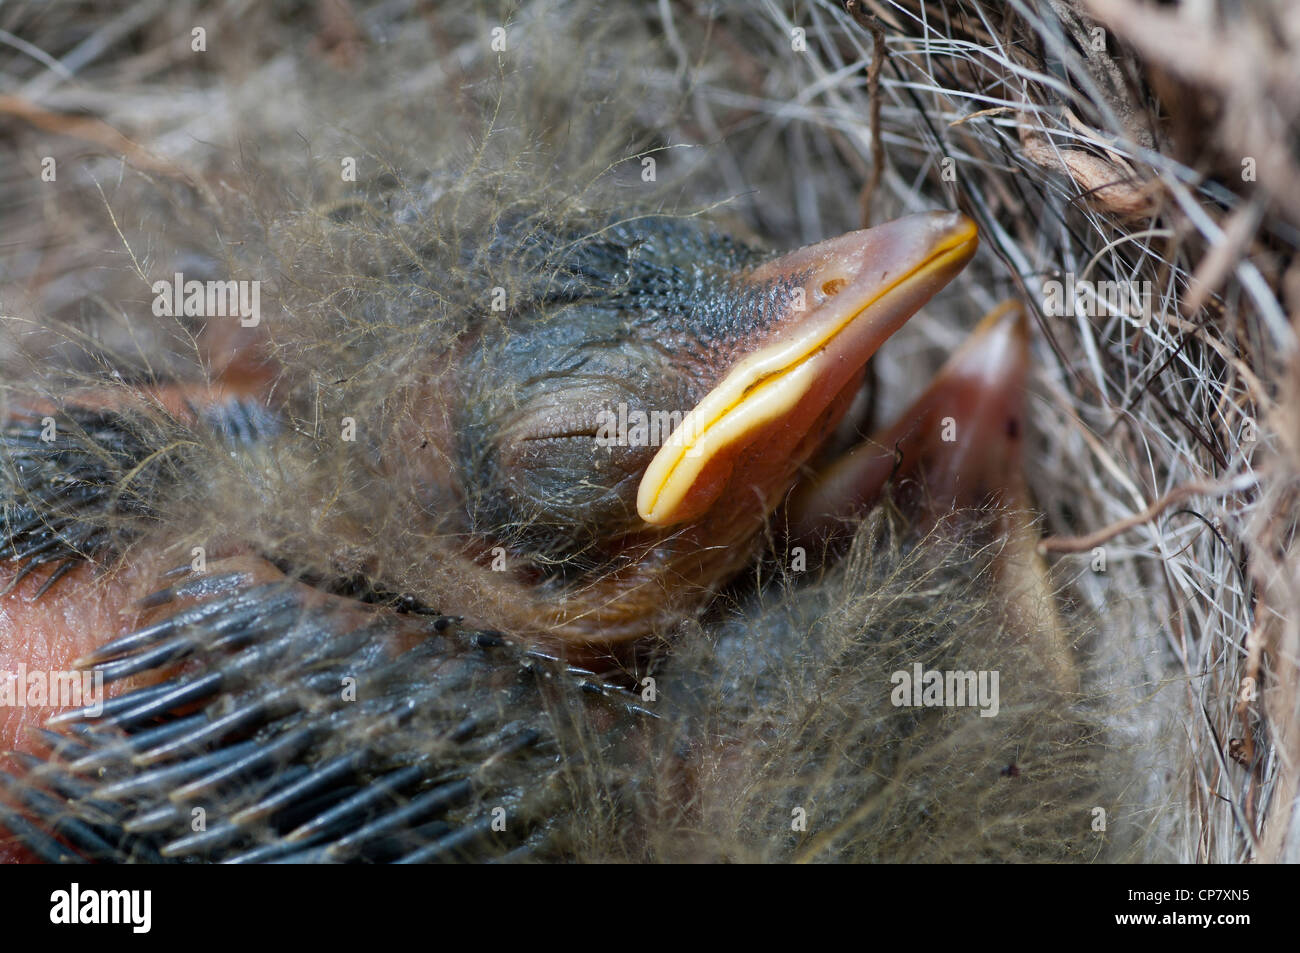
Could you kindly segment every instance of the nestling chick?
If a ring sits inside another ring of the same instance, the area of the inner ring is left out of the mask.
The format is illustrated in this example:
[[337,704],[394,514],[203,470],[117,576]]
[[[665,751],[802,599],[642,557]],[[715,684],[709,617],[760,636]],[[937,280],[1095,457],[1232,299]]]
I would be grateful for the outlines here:
[[[690,223],[654,218],[611,225],[590,235],[544,236],[563,253],[545,260],[552,281],[496,325],[472,329],[448,367],[421,388],[409,441],[427,451],[402,462],[403,477],[429,483],[434,513],[465,512],[463,522],[442,525],[469,534],[471,551],[500,547],[511,574],[488,579],[498,606],[484,607],[479,622],[558,643],[603,645],[640,637],[691,612],[752,559],[754,539],[806,460],[836,426],[860,384],[865,363],[881,342],[968,261],[976,246],[973,224],[959,216],[933,213],[825,242],[773,260]],[[516,599],[500,599],[502,589],[515,584]]]
[[[181,668],[163,683],[138,688],[107,703],[101,715],[73,711],[54,721],[93,728],[48,738],[52,760],[25,758],[26,775],[10,779],[6,826],[48,860],[76,851],[100,859],[417,860],[498,855],[600,859],[1026,859],[1095,857],[1108,843],[1091,835],[1085,820],[1107,793],[1108,761],[1096,717],[1051,686],[1057,659],[986,590],[1015,545],[989,518],[955,511],[948,531],[919,542],[885,511],[864,522],[848,555],[808,577],[779,573],[703,628],[690,620],[650,673],[658,688],[642,696],[529,648],[528,634],[486,632],[379,592],[373,580],[348,594],[390,603],[384,610],[283,581],[260,561],[229,561],[222,571],[196,575],[146,600],[161,620],[98,648],[89,658],[110,681]],[[11,546],[27,560],[69,556],[70,531],[95,524],[83,508],[122,486],[120,470],[135,470],[126,418],[83,416],[82,441],[114,434],[121,469],[89,482],[57,532],[37,541],[31,518],[20,523]],[[972,708],[918,710],[893,698],[892,679],[913,668],[1006,674],[1003,693],[984,698],[987,722]],[[96,457],[66,445],[44,454],[16,428],[8,438],[22,474],[56,466],[87,477]],[[988,415],[974,413],[966,439],[930,455],[914,479],[938,486],[952,461],[993,449],[968,440],[982,435]],[[274,447],[274,429],[256,416],[218,418],[238,454]],[[1017,834],[960,832],[970,818],[943,814],[959,803],[1016,825]],[[1023,380],[1024,362],[1012,359],[988,385],[1014,387]],[[983,326],[964,355],[987,348],[1012,321]],[[942,826],[936,831],[903,823],[917,809]],[[58,582],[40,599],[59,599]]]
[[[697,215],[670,215],[647,203],[561,199],[477,154],[457,165],[377,177],[324,216],[293,208],[258,223],[254,274],[279,274],[275,310],[259,331],[223,342],[208,322],[203,373],[139,375],[106,360],[101,382],[56,397],[14,390],[0,439],[1,668],[94,669],[116,693],[99,707],[64,709],[40,732],[38,708],[16,709],[4,728],[18,753],[1,779],[0,826],[42,860],[419,861],[454,859],[1094,859],[1115,846],[1091,824],[1096,808],[1115,808],[1105,729],[1058,620],[1045,640],[993,586],[1012,548],[1003,511],[967,513],[1020,478],[1014,457],[983,456],[1024,384],[1019,356],[962,392],[994,399],[958,427],[957,440],[828,492],[841,470],[828,470],[813,501],[784,506],[857,394],[868,358],[975,253],[974,225],[951,211],[915,215],[775,257]],[[896,682],[915,670],[985,673],[983,705],[921,705]],[[932,439],[933,416],[916,412],[878,443]],[[911,476],[928,488],[929,513],[905,493],[872,507]],[[793,564],[786,529],[815,553],[809,567]],[[826,523],[846,527],[840,551],[820,543]],[[565,157],[530,142],[547,173]]]
[[[834,427],[860,381],[863,365],[879,343],[968,259],[974,248],[974,229],[957,215],[918,216],[772,260],[692,224],[654,218],[595,232],[544,237],[560,252],[537,248],[532,233],[502,251],[540,256],[538,271],[551,279],[500,324],[471,329],[448,368],[412,387],[393,432],[418,451],[398,457],[374,445],[374,466],[389,480],[408,480],[439,532],[457,524],[458,570],[475,622],[503,630],[516,649],[603,645],[658,633],[689,618],[751,559],[756,535],[806,459]],[[19,561],[10,588],[47,562],[55,566],[31,598],[69,598],[52,590],[75,561],[100,549],[114,520],[155,516],[166,504],[167,478],[154,474],[147,496],[123,507],[129,475],[152,465],[170,447],[198,446],[171,455],[173,481],[223,469],[202,455],[220,435],[263,467],[301,447],[279,433],[275,415],[234,400],[168,420],[161,433],[148,434],[135,407],[120,412],[71,408],[66,418],[49,417],[66,435],[42,445],[34,415],[10,427],[6,552]],[[211,665],[263,672],[294,642],[311,637],[312,685],[322,686],[323,657],[344,656],[333,640],[297,631],[336,630],[347,646],[445,655],[447,619],[432,634],[406,620],[341,607],[273,581],[252,587],[270,568],[210,575],[150,598],[150,606],[198,596],[198,603],[91,653],[111,680],[167,666],[196,653]],[[648,418],[679,402],[690,409],[661,447],[599,443],[598,411],[632,404]],[[229,673],[181,675],[167,693],[122,696],[113,705],[146,703],[109,721],[131,727],[205,697]],[[163,724],[167,744],[144,757],[151,764],[268,715],[268,698],[257,698],[217,717],[220,732],[206,718],[177,744],[175,722]],[[505,574],[474,563],[474,556],[494,545],[528,566]],[[464,705],[471,686],[426,670],[438,693]],[[351,594],[357,581],[310,580],[326,590]],[[360,596],[374,600],[387,581],[364,576]],[[259,638],[273,639],[251,655],[220,653]],[[103,764],[104,754],[83,753],[74,771]],[[292,553],[258,550],[261,557],[292,566]],[[283,697],[289,711],[305,704],[298,686]],[[144,790],[136,776],[108,796]],[[555,730],[534,729],[529,738],[554,743]],[[240,840],[245,832],[227,828],[222,839]],[[498,639],[479,630],[473,646]],[[14,610],[18,629],[32,622]]]

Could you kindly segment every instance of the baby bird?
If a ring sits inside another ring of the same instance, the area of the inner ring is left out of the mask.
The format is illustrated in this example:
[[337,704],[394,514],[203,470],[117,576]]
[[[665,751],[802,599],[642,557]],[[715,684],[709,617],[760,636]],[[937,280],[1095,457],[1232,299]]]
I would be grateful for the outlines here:
[[[60,408],[34,401],[12,410],[0,440],[0,553],[8,579],[0,619],[4,668],[89,669],[119,693],[57,714],[42,730],[31,707],[5,726],[18,751],[3,782],[0,825],[43,860],[422,861],[457,859],[988,859],[1095,856],[1104,844],[1087,826],[1104,777],[1098,722],[1082,708],[1065,629],[1024,624],[987,590],[1018,548],[1005,516],[1025,506],[1016,455],[1027,352],[1023,315],[995,313],[901,423],[815,477],[810,465],[851,406],[871,354],[972,257],[975,226],[952,212],[914,216],[772,258],[695,220],[658,215],[564,219],[517,208],[456,243],[458,281],[502,305],[467,309],[427,249],[382,274],[401,293],[386,314],[363,307],[339,317],[338,337],[363,343],[338,352],[328,334],[267,340],[253,363],[209,382],[77,393]],[[896,683],[914,669],[1014,674],[1012,684],[983,696],[984,710],[927,707]],[[808,571],[786,559],[799,543],[825,555]],[[956,416],[956,440],[935,440],[936,415]],[[330,393],[303,370],[325,366],[340,384]],[[981,821],[965,831],[952,805],[965,799]],[[888,489],[915,485],[883,508],[863,516]],[[442,215],[437,200],[388,215]],[[966,512],[1004,490],[991,517]]]
[[[420,385],[409,442],[433,451],[402,463],[403,480],[429,483],[433,509],[466,515],[456,528],[486,553],[497,547],[514,574],[490,578],[494,605],[483,607],[479,621],[556,647],[606,645],[643,637],[693,612],[752,559],[757,534],[810,456],[834,429],[860,386],[866,361],[892,332],[966,264],[976,248],[974,225],[960,215],[934,213],[847,235],[768,261],[732,241],[671,220],[616,224],[583,238],[548,236],[544,241],[568,244],[552,284],[531,305],[491,327],[473,330],[449,368]],[[500,599],[500,589],[517,581],[517,598]]]
[[[402,594],[388,613],[367,613],[317,591],[390,602],[382,574],[367,566],[346,580],[339,565],[304,574],[291,551],[229,549],[237,568],[182,583],[146,600],[172,609],[159,622],[95,648],[86,659],[112,681],[206,656],[206,665],[247,667],[254,655],[224,652],[261,637],[311,639],[297,628],[309,620],[372,651],[445,654],[451,628],[478,649],[509,644],[514,662],[552,657],[609,667],[609,647],[661,633],[694,614],[753,557],[757,535],[806,460],[842,417],[874,349],[970,259],[975,228],[961,216],[935,213],[852,234],[774,260],[695,224],[664,218],[612,223],[587,233],[514,229],[517,245],[489,235],[486,268],[523,260],[537,285],[500,320],[469,325],[445,366],[409,383],[389,433],[398,445],[374,442],[370,464],[390,484],[406,486],[424,514],[440,563],[454,565],[456,621],[436,613],[431,639],[423,595]],[[219,469],[176,445],[229,446],[270,466],[304,450],[278,433],[292,406],[268,411],[264,402],[209,393],[178,412],[148,421],[142,407],[92,408],[86,398],[55,416],[19,415],[6,432],[5,543],[13,591],[40,567],[53,566],[35,591],[9,593],[9,651],[23,658],[22,632],[35,626],[41,600],[78,599],[87,582],[59,578],[118,536],[150,538],[140,525],[166,509],[167,484]],[[207,715],[174,716],[232,675],[184,671],[169,681],[120,696],[101,725],[131,728],[160,719],[168,742],[159,750],[145,731],[148,765],[230,735]],[[437,694],[465,706],[470,684],[450,691],[451,681],[501,674],[472,651],[453,678],[431,678]],[[251,699],[214,719],[238,736],[269,713],[266,698]],[[314,587],[281,583],[271,565],[291,566]],[[99,751],[79,755],[71,774],[104,761]],[[141,760],[139,731],[124,744]],[[242,620],[234,643],[225,638],[234,619]],[[620,433],[627,418],[646,433]],[[44,442],[40,431],[51,423],[58,437]],[[176,736],[178,722],[196,730]]]

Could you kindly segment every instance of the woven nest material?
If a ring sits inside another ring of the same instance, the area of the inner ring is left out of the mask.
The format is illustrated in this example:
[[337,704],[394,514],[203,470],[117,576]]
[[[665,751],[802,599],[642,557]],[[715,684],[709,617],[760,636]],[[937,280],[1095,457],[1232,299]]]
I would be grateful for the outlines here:
[[[1300,277],[1291,260],[1300,240],[1300,22],[1280,3],[1155,5],[1127,0],[1024,2],[675,3],[608,5],[517,3],[466,15],[419,3],[282,4],[138,2],[111,13],[75,0],[0,6],[0,234],[0,375],[57,392],[109,365],[158,376],[202,362],[205,351],[172,328],[133,323],[150,298],[143,276],[219,259],[241,277],[262,248],[299,268],[285,307],[323,299],[330,280],[312,287],[313,216],[335,215],[348,190],[338,181],[339,159],[350,155],[401,177],[431,151],[499,163],[499,176],[556,176],[538,187],[560,193],[596,180],[635,190],[652,159],[659,205],[700,209],[777,247],[794,246],[919,210],[959,207],[979,223],[983,247],[972,265],[885,348],[875,365],[878,420],[900,411],[983,313],[1008,296],[1029,305],[1036,322],[1029,477],[1064,600],[1097,624],[1096,665],[1115,668],[1116,727],[1151,766],[1142,803],[1149,858],[1210,862],[1300,861],[1300,565],[1294,553],[1300,466],[1300,380],[1294,320]],[[557,153],[527,156],[506,109],[495,123],[444,108],[446,90],[470,88],[490,115],[501,77],[525,65],[538,76],[535,98],[546,107],[584,95],[591,108],[549,134]],[[57,162],[59,190],[39,184],[48,157]],[[492,49],[492,29],[505,25],[506,50]],[[206,52],[193,51],[194,28],[206,30]],[[577,144],[610,139],[583,157]]]

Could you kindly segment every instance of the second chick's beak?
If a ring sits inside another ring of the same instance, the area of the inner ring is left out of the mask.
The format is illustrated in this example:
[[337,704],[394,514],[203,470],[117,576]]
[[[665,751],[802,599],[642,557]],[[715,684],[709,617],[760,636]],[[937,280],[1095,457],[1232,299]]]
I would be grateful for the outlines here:
[[1008,300],[987,314],[963,345],[937,373],[923,394],[891,425],[830,463],[824,470],[801,485],[792,498],[788,516],[790,538],[803,544],[844,532],[845,526],[869,510],[892,481],[897,499],[921,524],[931,524],[946,512],[997,503],[1009,507],[1026,506],[1028,493],[1023,484],[1021,450],[1026,384],[1030,363],[1028,322],[1022,305]]
[[552,244],[563,249],[543,289],[503,320],[476,333],[452,379],[443,378],[434,392],[457,395],[443,410],[443,439],[468,519],[468,536],[525,558],[534,581],[538,572],[565,591],[564,606],[553,614],[550,634],[568,642],[609,642],[646,634],[659,610],[701,601],[748,562],[758,530],[794,483],[802,465],[834,429],[860,384],[867,361],[887,338],[967,264],[978,244],[975,225],[958,213],[928,213],[848,234],[772,259],[685,221],[663,218],[621,223]]

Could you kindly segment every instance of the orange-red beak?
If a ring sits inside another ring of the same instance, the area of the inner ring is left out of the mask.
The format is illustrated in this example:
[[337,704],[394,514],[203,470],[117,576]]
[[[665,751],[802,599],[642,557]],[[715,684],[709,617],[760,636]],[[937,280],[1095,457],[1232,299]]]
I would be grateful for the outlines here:
[[797,495],[790,507],[790,535],[797,540],[815,537],[874,503],[890,479],[923,496],[923,507],[932,513],[980,505],[1019,487],[1026,379],[1029,363],[1029,330],[1023,306],[1010,300],[990,312],[935,377],[928,389],[894,424],[838,459]]
[[757,343],[690,412],[653,459],[639,484],[637,512],[647,524],[669,525],[694,519],[707,511],[726,486],[732,462],[754,441],[777,426],[806,433],[853,380],[882,343],[967,264],[979,241],[974,223],[959,213],[930,213],[906,218],[806,247],[757,268],[749,280],[795,282],[794,305],[765,331]]

